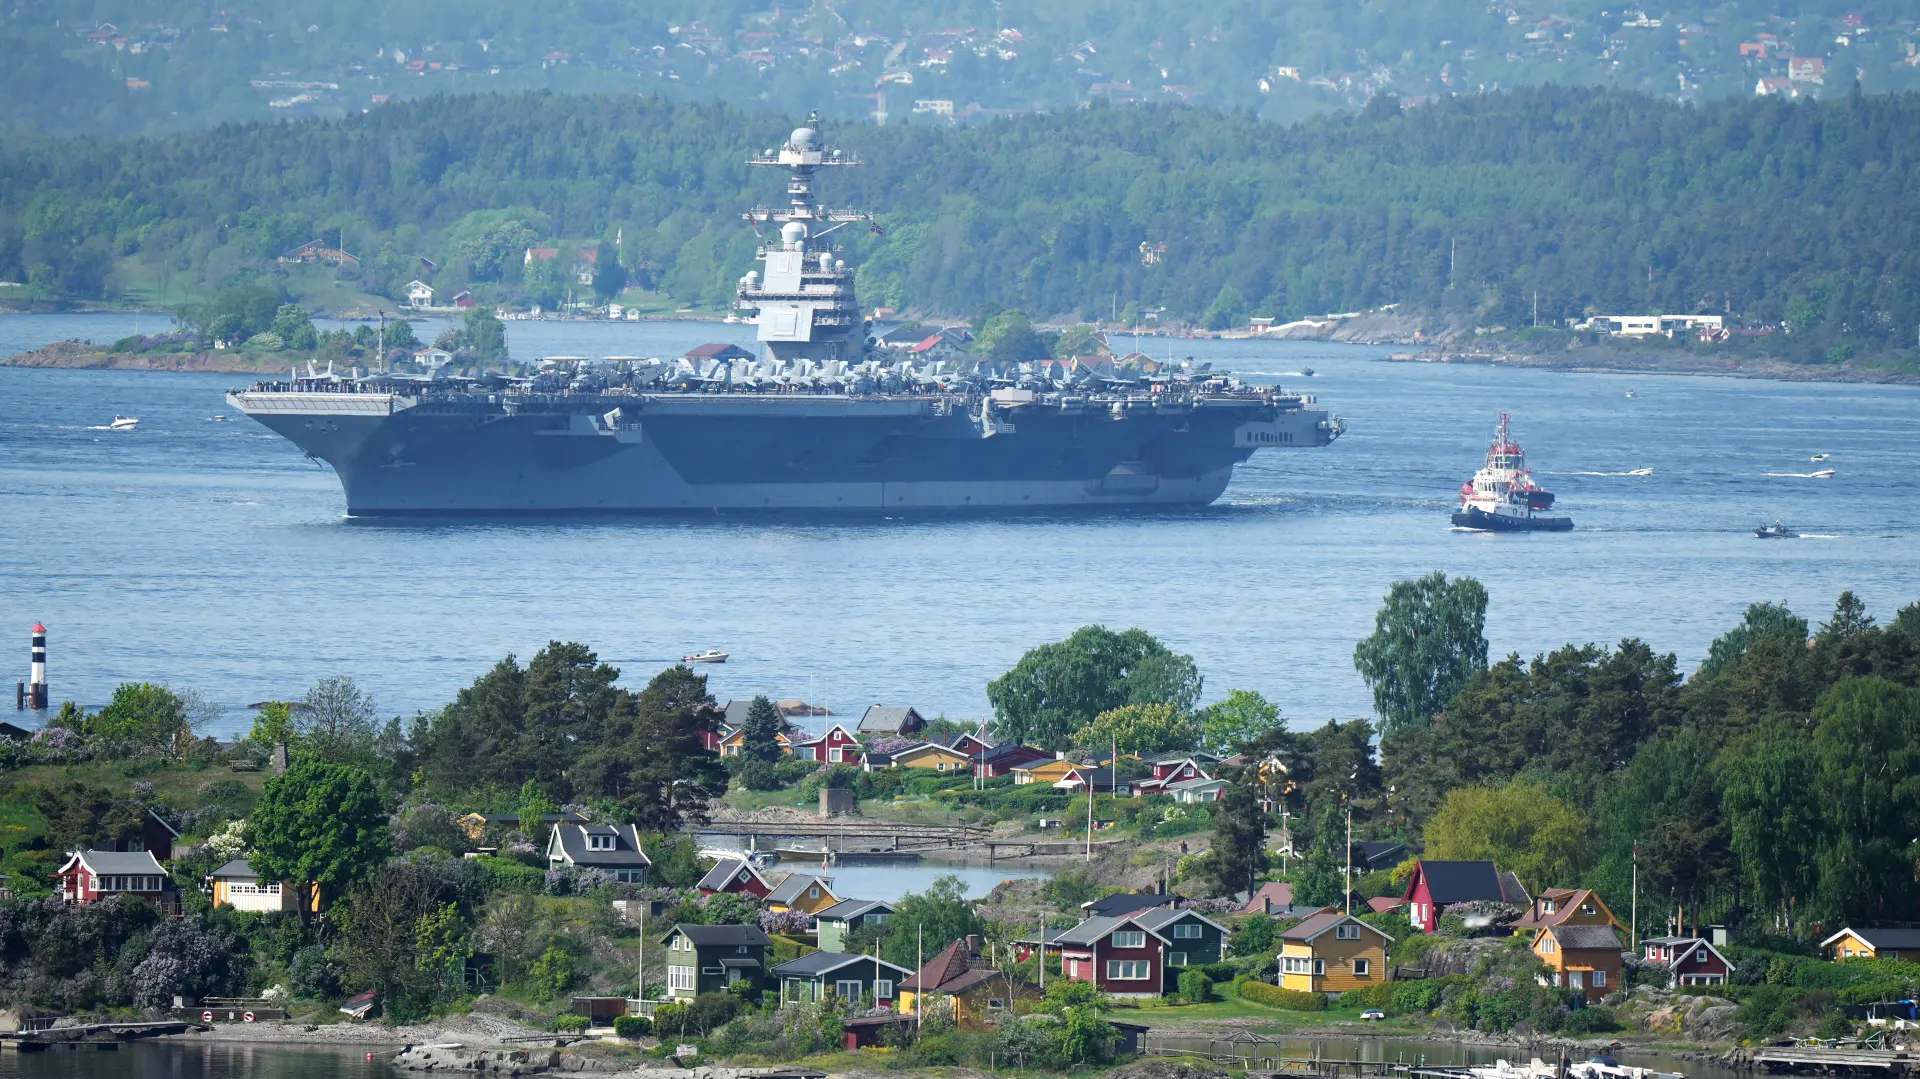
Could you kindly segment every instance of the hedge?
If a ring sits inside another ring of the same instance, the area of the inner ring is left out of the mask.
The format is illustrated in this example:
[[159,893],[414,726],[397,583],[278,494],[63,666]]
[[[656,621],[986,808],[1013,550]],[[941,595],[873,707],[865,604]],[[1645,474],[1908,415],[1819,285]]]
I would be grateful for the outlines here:
[[641,1016],[620,1016],[615,1018],[613,1026],[616,1035],[622,1038],[638,1038],[647,1036],[652,1033],[652,1024],[649,1018]]
[[1241,984],[1240,994],[1243,999],[1249,999],[1261,1004],[1301,1011],[1324,1011],[1327,1007],[1327,997],[1320,993],[1286,989],[1263,982],[1249,980]]

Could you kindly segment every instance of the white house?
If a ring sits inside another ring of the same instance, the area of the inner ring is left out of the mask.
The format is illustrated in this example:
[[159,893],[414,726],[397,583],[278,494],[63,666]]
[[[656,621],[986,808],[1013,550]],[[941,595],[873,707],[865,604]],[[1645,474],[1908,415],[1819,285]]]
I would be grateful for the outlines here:
[[434,291],[430,285],[418,280],[412,280],[406,287],[407,297],[409,306],[415,308],[426,308],[432,305]]

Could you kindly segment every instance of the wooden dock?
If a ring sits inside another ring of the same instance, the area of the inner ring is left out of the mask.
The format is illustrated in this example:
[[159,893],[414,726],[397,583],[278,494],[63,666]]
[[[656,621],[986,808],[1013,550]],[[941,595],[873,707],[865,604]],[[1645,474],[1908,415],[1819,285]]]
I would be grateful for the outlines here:
[[772,823],[720,819],[696,828],[699,835],[747,837],[751,849],[759,849],[763,840],[801,839],[818,839],[823,849],[807,853],[829,857],[863,855],[893,856],[964,848],[985,842],[991,833],[989,829],[964,826],[897,824],[858,821],[840,818],[830,821]]
[[1197,1036],[1190,1033],[1147,1034],[1141,1052],[1155,1056],[1199,1058],[1233,1064],[1251,1074],[1262,1074],[1291,1079],[1465,1079],[1468,1073],[1464,1068],[1426,1066],[1423,1061],[1372,1061],[1321,1055],[1317,1050],[1309,1056],[1287,1055],[1286,1045],[1297,1045],[1302,1039],[1299,1035],[1273,1036],[1238,1030],[1228,1037]]
[[16,1031],[0,1035],[0,1050],[16,1052],[35,1052],[57,1047],[75,1048],[88,1047],[104,1050],[116,1050],[124,1043],[150,1037],[182,1033],[199,1028],[194,1024],[173,1020],[155,1021],[104,1022]]
[[1821,1074],[1876,1073],[1888,1076],[1906,1076],[1920,1061],[1920,1053],[1895,1050],[1855,1049],[1803,1046],[1776,1046],[1751,1049],[1749,1059],[1754,1066],[1775,1074]]

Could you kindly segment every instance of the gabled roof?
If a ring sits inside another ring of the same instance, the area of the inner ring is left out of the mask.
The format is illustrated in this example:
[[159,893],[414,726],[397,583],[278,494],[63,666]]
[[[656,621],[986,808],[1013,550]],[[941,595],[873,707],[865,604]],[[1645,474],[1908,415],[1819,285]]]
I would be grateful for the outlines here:
[[903,982],[898,988],[905,991],[940,990],[950,982],[972,969],[970,963],[972,956],[966,940],[960,938],[949,945]]
[[984,763],[996,763],[1007,758],[1017,756],[1036,761],[1046,759],[1054,759],[1051,752],[1016,742],[991,746],[980,756]]
[[811,886],[818,885],[828,897],[833,895],[829,880],[814,875],[797,873],[790,873],[767,895],[767,902],[774,903],[790,904],[796,900]]
[[701,890],[712,891],[722,891],[739,876],[742,870],[751,875],[771,892],[771,886],[757,869],[743,859],[736,858],[720,859],[698,883],[696,887]]
[[258,880],[258,873],[252,869],[246,859],[241,858],[232,860],[215,869],[209,876],[214,879],[243,880]]
[[962,751],[947,746],[929,742],[921,742],[905,748],[892,751],[890,757],[895,761],[931,754],[944,756],[961,761],[970,761],[972,758]]
[[152,810],[148,810],[147,816],[157,823],[163,828],[175,839],[180,838],[180,832],[171,824]]
[[1136,893],[1121,892],[1081,904],[1081,910],[1089,917],[1116,917],[1155,907],[1168,906],[1175,902],[1173,896],[1148,892]]
[[65,873],[77,863],[94,874],[156,874],[165,875],[165,870],[150,851],[120,852],[88,850],[69,853],[68,859],[58,872]]
[[1155,907],[1132,914],[1132,919],[1143,927],[1158,934],[1160,930],[1177,922],[1191,919],[1204,923],[1223,933],[1228,932],[1227,928],[1192,909],[1178,909],[1171,907]]
[[1689,955],[1702,948],[1713,955],[1725,966],[1728,973],[1732,973],[1736,968],[1734,964],[1707,940],[1699,938],[1693,938],[1676,948],[1669,963],[1672,969],[1678,971]]
[[1910,949],[1920,949],[1920,928],[1866,927],[1847,927],[1820,942],[1822,947],[1829,946],[1844,936],[1851,935],[1869,944],[1877,951],[1883,949],[1905,950]]
[[1147,924],[1142,917],[1142,912],[1135,912],[1117,917],[1091,917],[1054,938],[1054,942],[1065,945],[1077,945],[1090,946],[1116,932],[1130,927],[1141,930],[1164,942],[1168,939],[1154,927]]
[[683,935],[697,947],[733,946],[766,947],[772,942],[758,925],[740,925],[734,924],[712,925],[682,923],[669,930],[668,937],[676,932]]
[[1620,938],[1610,925],[1553,925],[1542,928],[1541,933],[1553,935],[1563,950],[1621,950]]
[[1280,939],[1305,943],[1309,943],[1340,925],[1352,923],[1380,937],[1388,944],[1392,943],[1391,935],[1351,915],[1335,910],[1329,910],[1312,915],[1284,931]]
[[1262,899],[1270,901],[1269,905],[1274,908],[1286,908],[1291,906],[1293,901],[1293,884],[1286,882],[1266,882],[1251,894],[1241,909],[1241,913],[1262,913]]
[[876,704],[868,706],[860,721],[858,728],[861,733],[898,733],[910,716],[924,723],[924,718],[911,706],[884,706]]
[[1390,860],[1397,862],[1406,856],[1407,848],[1405,843],[1396,841],[1364,841],[1356,844],[1363,856],[1365,864],[1370,868],[1382,868],[1385,861]]
[[1495,862],[1489,861],[1439,861],[1422,859],[1417,864],[1417,875],[1425,881],[1431,901],[1440,905],[1480,901],[1508,902]]
[[1162,789],[1166,792],[1197,790],[1213,787],[1224,787],[1229,782],[1224,779],[1201,777],[1166,784]]
[[874,956],[820,951],[812,953],[774,968],[772,973],[779,977],[818,977],[850,965],[864,961],[873,961],[881,967],[895,971],[904,977],[913,974],[907,969]]
[[[613,868],[644,867],[652,864],[641,847],[636,826],[628,825],[559,823],[554,829],[548,850],[550,859],[556,846],[570,863],[589,868]],[[613,836],[614,849],[590,849],[588,836]]]
[[817,912],[814,916],[817,921],[847,921],[875,912],[891,914],[895,908],[883,901],[848,898],[841,900],[832,905]]

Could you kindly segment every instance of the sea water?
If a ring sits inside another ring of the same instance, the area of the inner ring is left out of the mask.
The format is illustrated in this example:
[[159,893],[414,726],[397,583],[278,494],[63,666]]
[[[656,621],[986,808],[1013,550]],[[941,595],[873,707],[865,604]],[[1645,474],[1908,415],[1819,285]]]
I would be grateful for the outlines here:
[[[0,676],[25,678],[29,626],[48,625],[52,698],[99,705],[121,681],[157,681],[194,689],[228,709],[212,733],[244,727],[248,702],[299,696],[318,677],[349,674],[392,716],[436,708],[507,653],[524,660],[551,639],[588,642],[635,687],[684,654],[720,647],[731,660],[701,669],[720,700],[763,693],[824,703],[850,721],[876,701],[966,720],[990,714],[985,686],[1030,648],[1090,623],[1143,628],[1197,661],[1209,700],[1238,687],[1261,691],[1297,726],[1371,714],[1371,698],[1350,659],[1392,581],[1436,570],[1479,577],[1490,593],[1487,630],[1495,656],[1639,636],[1689,666],[1755,601],[1784,602],[1817,622],[1851,588],[1884,620],[1920,595],[1920,388],[1389,362],[1387,348],[1318,343],[1141,339],[1143,352],[1205,362],[1311,393],[1349,425],[1330,448],[1258,451],[1214,507],[1193,511],[850,521],[732,517],[394,523],[348,520],[335,476],[222,401],[243,376],[0,368]],[[1479,465],[1502,409],[1542,483],[1579,527],[1568,535],[1481,535],[1449,528],[1458,488]],[[694,322],[508,323],[513,355],[675,355],[706,339],[751,343],[751,327]],[[0,316],[0,355],[74,335],[106,342],[133,330],[134,316]],[[1806,537],[1759,541],[1751,529],[1778,518]],[[118,413],[141,418],[136,432],[100,431]],[[164,329],[163,318],[139,316],[144,333]]]

